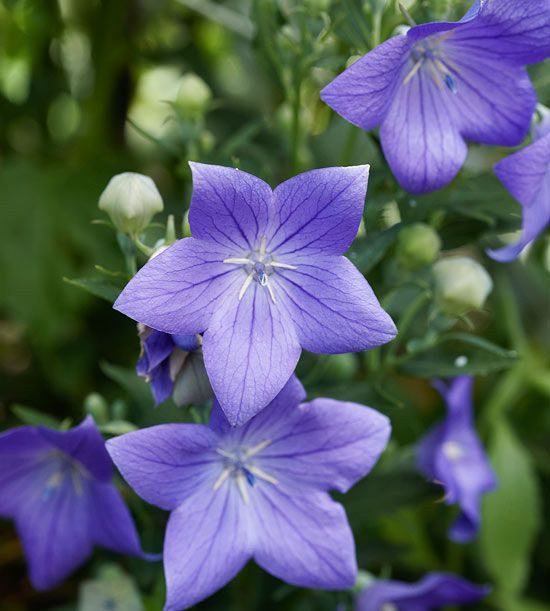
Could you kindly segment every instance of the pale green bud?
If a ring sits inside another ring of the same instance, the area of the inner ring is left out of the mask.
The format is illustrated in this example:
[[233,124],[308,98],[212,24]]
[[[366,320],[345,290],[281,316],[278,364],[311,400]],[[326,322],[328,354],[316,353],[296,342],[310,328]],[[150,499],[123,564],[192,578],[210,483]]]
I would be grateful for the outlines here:
[[411,270],[420,268],[433,262],[437,257],[440,251],[441,245],[441,241],[438,235],[432,227],[423,223],[414,223],[402,229],[399,234],[397,242],[397,258],[401,266]]
[[137,234],[147,227],[155,214],[163,210],[163,203],[161,195],[152,179],[144,175],[131,172],[126,172],[112,177],[99,199],[99,208],[107,213],[115,226],[119,231],[133,235]]
[[87,395],[84,401],[84,408],[86,413],[92,416],[97,424],[103,424],[109,421],[109,411],[107,401],[98,393],[93,392]]
[[176,107],[185,115],[191,117],[195,117],[203,115],[207,110],[212,98],[212,92],[209,86],[200,77],[193,73],[190,73],[182,77],[176,97]]
[[484,268],[476,260],[463,256],[456,256],[439,260],[434,265],[433,270],[437,295],[442,309],[452,314],[463,314],[473,309],[481,309],[493,287],[492,279]]

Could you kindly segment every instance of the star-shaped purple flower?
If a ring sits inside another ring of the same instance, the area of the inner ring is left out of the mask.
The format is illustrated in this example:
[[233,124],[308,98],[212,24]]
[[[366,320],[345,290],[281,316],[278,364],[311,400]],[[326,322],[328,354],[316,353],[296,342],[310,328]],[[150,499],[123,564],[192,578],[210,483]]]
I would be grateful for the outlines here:
[[180,405],[195,403],[202,403],[211,397],[211,389],[204,368],[201,346],[202,340],[199,335],[171,335],[138,323],[138,329],[141,342],[141,354],[136,366],[136,372],[149,383],[157,406],[174,394],[174,400]]
[[448,505],[457,503],[460,507],[461,513],[450,529],[449,536],[452,540],[459,542],[468,542],[476,536],[481,521],[480,510],[481,496],[495,488],[497,481],[474,427],[472,399],[473,381],[472,376],[461,376],[454,379],[448,386],[438,381],[433,383],[446,402],[448,413],[446,419],[430,431],[419,444],[417,452],[418,466],[425,476],[442,485],[445,490],[445,501]]
[[518,257],[522,250],[539,236],[543,232],[550,222],[550,113],[535,129],[534,142],[522,150],[507,157],[495,165],[495,173],[504,185],[523,207],[523,234],[517,243],[496,250],[492,250],[487,253],[496,261],[507,262]]
[[299,175],[283,183],[273,190],[262,180],[236,169],[192,163],[194,189],[189,216],[193,238],[180,240],[147,263],[130,282],[114,305],[117,310],[157,330],[172,334],[202,334],[205,364],[214,392],[232,425],[243,424],[272,400],[288,381],[296,366],[302,348],[316,353],[337,353],[369,349],[391,340],[396,332],[393,322],[382,308],[365,279],[343,254],[354,239],[362,217],[368,178],[368,166],[320,169]]
[[165,537],[164,557],[167,586],[166,611],[177,611],[191,606],[225,585],[253,558],[263,568],[288,583],[311,588],[341,589],[353,586],[357,571],[353,537],[343,507],[331,499],[328,490],[344,492],[369,472],[386,446],[390,433],[389,421],[384,415],[364,406],[324,399],[299,404],[305,397],[304,389],[294,375],[273,402],[243,427],[231,427],[216,403],[209,426],[192,424],[161,425],[127,434],[107,442],[108,450],[124,477],[139,495],[149,502],[171,512]]
[[393,37],[365,55],[322,90],[321,98],[345,119],[367,131],[380,125],[380,137],[385,156],[396,178],[404,188],[413,193],[427,192],[443,187],[453,179],[462,166],[467,154],[466,140],[484,144],[515,146],[521,143],[527,133],[536,103],[536,95],[524,66],[550,57],[550,3],[537,0],[478,0],[460,22],[435,22],[412,27],[406,34]]
[[10,430],[0,436],[0,516],[14,520],[28,563],[31,583],[40,590],[52,588],[64,580],[90,556],[95,544],[123,554],[143,555],[133,520],[121,496],[112,482],[113,466],[103,440],[92,419],[88,417],[82,424],[68,431],[58,431],[40,427],[25,426]]
[[398,581],[380,580],[368,587],[357,597],[356,606],[357,611],[436,611],[448,605],[474,603],[485,597],[489,593],[490,587],[473,585],[464,579],[451,574],[441,573],[430,573],[417,583],[412,584]]

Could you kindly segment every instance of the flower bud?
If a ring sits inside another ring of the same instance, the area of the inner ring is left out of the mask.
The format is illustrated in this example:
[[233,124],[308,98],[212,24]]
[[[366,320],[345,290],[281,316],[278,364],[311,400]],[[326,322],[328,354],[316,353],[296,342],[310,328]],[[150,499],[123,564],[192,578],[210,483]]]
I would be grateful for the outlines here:
[[144,175],[131,172],[126,172],[114,176],[110,181],[101,195],[99,202],[99,208],[107,213],[117,229],[122,232],[134,235],[146,228],[155,214],[163,210],[163,203],[161,195],[152,179]]
[[473,309],[481,309],[493,287],[492,279],[484,268],[476,261],[468,257],[457,256],[442,259],[435,263],[433,270],[437,295],[442,309],[453,314],[463,314]]
[[103,396],[95,392],[87,395],[84,401],[84,408],[86,413],[92,416],[97,424],[103,424],[109,421],[109,411],[107,403]]
[[181,78],[176,98],[176,107],[181,111],[183,115],[192,118],[199,117],[205,113],[212,98],[212,92],[208,85],[198,76],[194,73],[190,73]]
[[420,268],[433,262],[437,257],[440,251],[441,245],[441,241],[438,235],[433,228],[426,224],[422,223],[414,223],[402,229],[399,234],[397,242],[397,258],[400,265],[405,268],[411,270]]

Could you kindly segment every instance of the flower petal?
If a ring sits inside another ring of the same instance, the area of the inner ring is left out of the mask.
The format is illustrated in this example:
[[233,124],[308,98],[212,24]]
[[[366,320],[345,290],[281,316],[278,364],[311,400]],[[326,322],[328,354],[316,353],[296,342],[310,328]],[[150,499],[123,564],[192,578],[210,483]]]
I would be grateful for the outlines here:
[[398,83],[400,71],[408,56],[410,44],[405,36],[396,36],[386,41],[355,62],[322,90],[320,96],[323,101],[346,120],[365,130],[373,129],[382,122],[386,114]]
[[390,317],[381,307],[368,283],[355,267],[345,257],[317,256],[313,258],[304,258],[296,261],[296,270],[283,270],[277,283],[286,294],[285,302],[290,312],[301,344],[304,349],[318,353],[340,353],[366,350],[385,343],[394,338],[397,330]]
[[357,404],[322,398],[306,403],[284,413],[284,426],[279,426],[279,430],[270,430],[269,422],[276,414],[283,415],[269,407],[257,417],[257,421],[266,420],[266,424],[254,421],[254,426],[262,431],[264,437],[270,439],[270,445],[258,456],[258,462],[263,470],[274,475],[280,481],[291,482],[298,486],[345,492],[355,483],[370,471],[387,445],[391,430],[388,418],[373,409]]
[[517,243],[488,253],[491,257],[499,261],[510,261],[516,258],[527,245],[541,234],[550,222],[550,134],[547,134],[524,149],[505,158],[495,166],[495,172],[500,180],[523,207],[523,235]]
[[226,293],[237,278],[234,266],[223,264],[223,260],[230,255],[231,251],[210,242],[206,243],[192,238],[188,238],[179,241],[147,263],[127,285],[115,303],[113,307],[133,319],[156,329],[173,334],[181,334],[202,333],[208,326],[212,313],[223,299]]
[[173,510],[186,498],[216,478],[215,466],[219,461],[219,457],[215,452],[218,436],[206,426],[191,424],[166,424],[143,429],[120,436],[107,442],[107,449],[120,472],[137,494],[150,503],[167,510]]
[[60,450],[82,464],[94,478],[104,481],[110,481],[113,475],[113,466],[105,447],[105,441],[96,426],[92,417],[88,416],[81,424],[67,431],[59,431],[42,427],[38,428],[40,435],[55,448]]
[[231,425],[242,425],[263,408],[278,394],[290,377],[298,361],[301,350],[294,331],[294,326],[286,311],[279,303],[274,304],[267,289],[254,282],[239,301],[237,294],[214,314],[210,325],[203,338],[203,349],[205,364],[215,394]]
[[47,480],[51,472],[51,464],[44,458],[52,448],[50,444],[44,440],[35,428],[28,426],[8,430],[0,435],[0,463],[2,467],[0,471],[0,516],[7,518],[14,517],[28,502],[28,491],[35,489]]
[[29,567],[29,576],[34,587],[40,591],[52,588],[60,583],[82,564],[92,552],[92,543],[90,535],[90,516],[87,500],[86,479],[81,479],[79,484],[75,484],[71,477],[65,477],[60,485],[50,489],[39,485],[28,491],[27,504],[16,516],[16,525]]
[[249,251],[258,248],[267,228],[269,210],[273,196],[271,188],[263,181],[252,175],[237,169],[191,162],[190,164],[193,176],[193,193],[189,215],[191,230],[194,237],[233,251]]
[[475,602],[486,596],[490,592],[489,588],[472,584],[460,577],[445,573],[430,573],[416,583],[407,583],[398,581],[380,580],[369,586],[357,597],[357,611],[381,611],[385,603],[389,606],[397,604],[400,609],[423,610],[438,609],[446,605],[455,604],[465,604]]
[[167,599],[165,611],[180,611],[188,608],[212,594],[233,579],[251,557],[251,543],[250,520],[234,485],[224,485],[218,490],[204,490],[186,499],[177,510],[171,513],[166,532],[164,550],[164,560],[167,588]]
[[324,492],[308,490],[307,497],[298,488],[279,485],[257,487],[254,501],[251,505],[256,525],[256,540],[254,550],[254,559],[259,565],[272,574],[288,583],[303,587],[329,589],[346,589],[353,586],[357,573],[354,541],[343,507],[334,501]]
[[122,554],[144,556],[141,547],[135,524],[127,506],[116,488],[113,484],[93,481],[90,485],[89,502],[90,508],[91,538],[95,544]]
[[[275,205],[273,224],[274,229],[268,239],[267,250],[277,258],[299,252],[309,253],[343,254],[349,247],[357,233],[363,212],[368,181],[369,165],[362,166],[338,167],[313,170],[296,176],[280,184],[274,191]],[[292,262],[290,255],[287,261]]]
[[432,77],[421,68],[416,75],[407,82],[403,82],[397,91],[392,104],[381,127],[380,136],[385,156],[394,174],[402,187],[413,193],[429,192],[445,186],[455,177],[464,162],[467,152],[467,146],[458,131],[456,113],[452,99],[453,93],[446,88],[439,88]]
[[474,62],[470,50],[461,46],[459,41],[451,38],[444,44],[446,57],[454,72],[456,83],[456,92],[449,102],[456,105],[457,126],[464,138],[477,142],[490,145],[515,146],[521,143],[527,134],[536,105],[537,98],[527,72],[524,67],[507,65],[499,59],[477,54]]
[[491,56],[498,61],[520,65],[539,62],[550,56],[550,4],[539,0],[503,0],[493,1],[484,2],[478,18],[455,30],[452,38],[469,50],[471,55],[475,54],[477,59],[480,55]]

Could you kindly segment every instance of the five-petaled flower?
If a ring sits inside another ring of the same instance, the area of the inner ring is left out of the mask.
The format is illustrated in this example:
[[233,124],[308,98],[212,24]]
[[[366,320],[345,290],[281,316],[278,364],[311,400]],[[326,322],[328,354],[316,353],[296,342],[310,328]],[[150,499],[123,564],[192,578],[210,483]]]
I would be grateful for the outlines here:
[[172,395],[177,405],[198,404],[203,403],[211,397],[211,388],[205,371],[201,348],[202,338],[198,335],[172,335],[155,330],[142,324],[137,324],[141,343],[141,354],[136,366],[136,372],[149,383],[157,406]]
[[365,279],[343,254],[354,239],[362,217],[368,178],[368,166],[319,169],[302,174],[283,183],[273,190],[262,180],[236,169],[192,163],[194,189],[189,216],[193,237],[179,241],[147,263],[130,282],[113,307],[157,330],[172,334],[202,334],[205,365],[215,394],[232,426],[243,424],[271,401],[288,381],[296,366],[302,348],[316,353],[337,353],[369,349],[391,340],[396,332],[393,322],[382,308]]
[[434,385],[443,397],[447,405],[448,414],[445,420],[433,428],[419,443],[417,454],[419,468],[426,476],[444,487],[446,504],[459,504],[461,513],[450,529],[449,537],[458,542],[468,542],[476,536],[480,523],[480,504],[482,495],[495,489],[497,481],[474,427],[472,402],[473,378],[469,376],[456,377],[448,386],[437,380]]
[[473,603],[479,601],[489,593],[490,589],[485,586],[474,585],[464,579],[448,573],[430,573],[416,583],[407,583],[398,581],[382,580],[376,581],[359,594],[356,601],[356,611],[436,611],[448,605],[453,605]]
[[495,165],[495,172],[501,181],[522,206],[523,210],[523,216],[522,221],[523,233],[519,241],[514,244],[495,250],[491,250],[488,254],[496,260],[504,262],[510,261],[516,258],[524,248],[538,237],[550,223],[550,115],[549,113],[535,129],[534,139],[533,143],[521,150],[507,157]]
[[19,427],[0,435],[0,516],[14,520],[29,566],[30,579],[34,587],[41,590],[54,587],[66,578],[90,556],[93,546],[97,545],[124,554],[143,555],[133,520],[121,496],[112,482],[113,466],[103,440],[92,419],[88,418],[78,426],[65,432],[39,427]]
[[411,192],[428,192],[448,184],[461,168],[467,153],[466,140],[484,144],[515,146],[521,143],[527,133],[536,103],[536,95],[524,66],[550,57],[550,2],[537,0],[478,0],[459,22],[437,22],[414,26],[404,35],[399,35],[384,42],[348,68],[321,92],[321,98],[345,119],[368,131],[380,124],[380,137],[385,156],[394,174],[402,186]]
[[167,587],[167,611],[174,611],[189,607],[218,590],[236,575],[251,558],[272,574],[292,584],[314,588],[341,589],[353,586],[357,571],[353,538],[343,507],[331,499],[328,490],[344,492],[369,472],[386,446],[390,432],[389,419],[372,409],[356,404],[323,399],[300,403],[305,397],[304,389],[294,376],[272,403],[242,427],[231,427],[216,402],[209,426],[193,424],[161,425],[127,434],[109,441],[107,448],[124,477],[139,495],[149,502],[171,512],[165,537],[164,558]]

